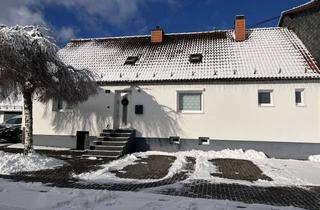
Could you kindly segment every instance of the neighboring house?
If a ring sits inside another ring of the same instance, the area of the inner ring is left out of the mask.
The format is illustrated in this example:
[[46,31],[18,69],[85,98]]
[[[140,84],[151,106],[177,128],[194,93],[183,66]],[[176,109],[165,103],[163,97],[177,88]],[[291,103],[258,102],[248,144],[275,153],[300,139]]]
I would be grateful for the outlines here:
[[279,24],[280,27],[286,27],[289,29],[294,31],[297,35],[303,42],[307,48],[317,61],[319,65],[320,61],[320,38],[319,40],[320,34],[320,0],[313,0],[303,5],[290,9],[286,11],[282,12]]
[[[61,102],[55,101],[45,104],[34,102],[34,131],[36,144],[46,144],[75,147],[76,131],[86,130],[90,132],[90,136],[96,136],[105,128],[131,128],[136,130],[136,150],[158,150],[171,151],[197,149],[208,150],[218,150],[226,148],[239,148],[260,150],[273,157],[286,157],[305,158],[310,154],[318,154],[320,150],[320,78],[319,69],[310,53],[294,32],[284,28],[276,28],[246,29],[244,16],[237,16],[235,23],[235,30],[166,34],[159,28],[152,31],[151,35],[139,36],[84,39],[73,40],[60,51],[61,58],[66,62],[78,68],[87,68],[93,71],[100,87],[99,94],[90,98],[87,102],[71,107]],[[169,140],[169,136],[179,136],[182,140],[173,144]],[[209,137],[210,141],[199,141],[198,137]]]
[[0,101],[0,123],[2,123],[7,120],[17,115],[21,115],[22,113],[22,107],[23,103],[21,97],[19,97],[16,99],[13,97],[9,97],[2,101]]

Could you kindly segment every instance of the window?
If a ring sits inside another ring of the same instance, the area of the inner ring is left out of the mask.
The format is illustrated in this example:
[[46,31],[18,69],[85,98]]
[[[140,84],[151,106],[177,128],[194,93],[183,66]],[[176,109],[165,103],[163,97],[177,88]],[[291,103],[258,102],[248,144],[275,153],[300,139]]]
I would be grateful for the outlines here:
[[10,119],[5,122],[5,124],[13,125],[16,124],[21,124],[22,122],[22,118],[18,118],[17,117]]
[[124,64],[125,65],[136,65],[134,64],[138,61],[139,57],[137,56],[131,56],[127,57],[127,58]]
[[209,145],[210,143],[210,138],[208,137],[199,137],[199,145]]
[[60,99],[56,99],[57,101],[57,108],[58,110],[62,110],[63,108],[63,101]]
[[6,124],[11,124],[9,125],[13,124],[17,124],[15,123],[16,121],[16,119],[10,119],[6,121]]
[[189,61],[192,63],[198,63],[202,62],[203,55],[201,54],[191,54],[189,57]]
[[53,100],[52,107],[52,111],[65,111],[69,110],[69,111],[73,109],[74,107],[74,106],[69,104],[62,100],[57,98],[54,98]]
[[22,115],[22,113],[20,112],[4,112],[4,121],[6,121],[18,115]]
[[169,139],[170,143],[173,144],[180,144],[180,137],[178,136],[170,136]]
[[296,89],[295,92],[295,102],[297,106],[304,106],[304,90],[302,89]]
[[63,104],[63,109],[66,110],[72,110],[74,107],[74,105],[66,103],[65,101]]
[[259,90],[258,93],[258,104],[261,106],[271,106],[273,105],[272,96],[272,90]]
[[192,91],[188,92],[178,92],[178,111],[183,112],[191,112],[189,113],[196,112],[202,112],[202,92],[195,92]]

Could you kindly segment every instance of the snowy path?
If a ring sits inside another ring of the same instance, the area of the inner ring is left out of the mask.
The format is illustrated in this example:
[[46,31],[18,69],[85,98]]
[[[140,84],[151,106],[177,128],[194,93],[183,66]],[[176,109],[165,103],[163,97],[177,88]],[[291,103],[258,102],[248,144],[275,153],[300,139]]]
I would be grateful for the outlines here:
[[216,200],[187,198],[140,192],[125,192],[103,191],[92,190],[72,189],[46,187],[38,183],[13,183],[0,179],[0,210],[35,210],[39,209],[46,210],[72,210],[87,209],[98,210],[102,209],[115,210],[147,210],[151,209],[166,210],[170,209],[175,210],[193,209],[210,210],[234,210],[238,209],[255,210],[297,210],[301,208],[287,207],[279,207],[257,204],[247,204],[239,202],[235,202],[224,200]]
[[[319,177],[320,171],[320,162],[314,161],[306,161],[282,159],[269,159],[263,153],[252,150],[242,151],[244,150],[231,150],[228,149],[220,151],[211,151],[207,152],[201,151],[191,151],[171,153],[153,151],[140,153],[134,153],[118,160],[113,161],[102,166],[103,168],[99,170],[87,173],[84,173],[74,176],[86,182],[101,183],[147,183],[163,180],[135,180],[116,177],[112,171],[122,169],[126,166],[136,164],[135,160],[153,155],[168,155],[175,156],[176,159],[169,170],[167,176],[162,179],[167,179],[180,172],[185,168],[183,168],[186,163],[186,157],[192,157],[196,159],[195,170],[191,172],[189,178],[184,182],[191,182],[197,179],[200,179],[208,181],[212,183],[220,183],[237,184],[255,186],[263,186],[267,187],[274,186],[320,186],[320,181]],[[217,158],[225,158],[242,159],[251,161],[262,170],[263,174],[271,178],[272,181],[261,180],[261,179],[253,182],[242,180],[238,180],[222,178],[210,175],[213,173],[219,173],[218,168],[209,161]]]
[[[254,151],[230,150],[215,152],[208,152],[194,151],[175,153],[149,152],[133,154],[112,162],[105,162],[97,160],[83,159],[79,156],[63,157],[66,155],[60,155],[66,164],[62,167],[52,170],[38,172],[26,172],[16,175],[0,175],[15,180],[24,180],[30,183],[10,182],[0,179],[0,209],[49,209],[104,209],[187,209],[237,209],[245,207],[249,209],[295,209],[292,208],[264,206],[260,204],[268,204],[286,206],[293,205],[297,207],[308,209],[320,209],[320,187],[311,190],[300,186],[308,183],[314,185],[318,183],[319,162],[288,160],[269,159],[262,153]],[[137,180],[124,180],[109,174],[113,170],[122,170],[126,165],[134,166],[136,160],[140,159],[142,163],[146,163],[140,157],[148,157],[152,155],[172,155],[176,158],[164,179],[155,180],[141,180],[137,183],[131,183]],[[219,173],[220,169],[208,161],[215,158],[225,158],[250,160],[266,174],[275,180],[269,182],[260,180],[253,182],[229,179],[211,176],[212,172]],[[0,159],[1,165],[9,165],[5,161],[9,159],[13,159],[21,165],[25,164],[18,154],[1,153],[7,158]],[[89,177],[93,175],[90,180],[83,179],[80,183],[69,176],[73,169],[78,171],[81,176],[85,175]],[[45,187],[41,184],[32,184],[31,182],[53,183],[51,185],[68,188]],[[42,155],[43,161],[53,160]],[[103,169],[91,168],[99,165],[104,167]],[[31,158],[31,165],[38,162]],[[238,202],[225,201],[225,199],[232,200]],[[286,187],[287,182],[292,187]],[[254,206],[250,203],[260,203]],[[48,165],[49,169],[55,165]],[[88,173],[89,167],[92,171]],[[118,184],[114,184],[116,180]]]

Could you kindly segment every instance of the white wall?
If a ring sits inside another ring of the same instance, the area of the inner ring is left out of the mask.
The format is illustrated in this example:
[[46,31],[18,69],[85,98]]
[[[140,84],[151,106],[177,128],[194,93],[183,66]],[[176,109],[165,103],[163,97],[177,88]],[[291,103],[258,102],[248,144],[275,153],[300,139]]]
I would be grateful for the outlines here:
[[52,111],[52,100],[45,104],[35,101],[34,102],[33,110],[34,120],[34,134],[49,135],[76,135],[76,131],[81,130],[86,130],[90,131],[90,135],[98,135],[111,121],[111,117],[113,113],[113,93],[106,94],[104,90],[100,88],[99,93],[96,95],[89,98],[89,100],[77,106],[72,110],[60,111]]
[[4,121],[4,112],[2,111],[0,111],[0,123],[3,123]]
[[[137,130],[138,136],[147,137],[165,137],[177,135],[183,138],[197,138],[201,136],[207,136],[212,139],[233,140],[275,141],[286,142],[309,142],[320,143],[319,114],[319,86],[316,82],[312,83],[292,82],[242,83],[222,83],[200,84],[170,85],[144,85],[137,87],[117,86],[102,87],[113,91],[108,95],[101,90],[99,95],[80,105],[73,112],[65,113],[55,113],[51,111],[51,102],[46,105],[35,103],[34,108],[34,133],[48,135],[74,135],[77,130],[90,130],[90,135],[98,135],[107,124],[112,124],[112,120],[114,101],[114,91],[128,88],[132,89],[129,105],[129,125]],[[195,114],[177,113],[177,94],[178,90],[203,90],[204,113]],[[258,89],[273,89],[274,107],[259,107],[258,102]],[[295,88],[305,88],[305,106],[299,108],[295,103]],[[134,104],[144,104],[144,114],[140,116],[134,114]],[[105,108],[110,105],[110,109]]]

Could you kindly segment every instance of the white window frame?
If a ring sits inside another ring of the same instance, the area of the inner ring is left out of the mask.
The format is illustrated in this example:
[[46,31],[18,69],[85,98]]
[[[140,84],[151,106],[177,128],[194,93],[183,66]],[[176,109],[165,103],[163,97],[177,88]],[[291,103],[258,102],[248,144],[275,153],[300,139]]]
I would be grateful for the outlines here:
[[66,102],[62,100],[60,101],[62,105],[62,107],[60,110],[59,107],[57,107],[58,109],[55,111],[60,112],[73,112],[74,108],[74,106],[71,107],[73,108],[66,108],[68,107]]
[[66,102],[64,101],[62,101],[62,109],[59,110],[59,112],[73,112],[74,108],[74,105],[70,106],[72,107],[69,106],[69,108],[67,108],[68,106]]
[[[257,98],[257,102],[259,107],[274,107],[273,91],[273,89],[259,89],[258,92]],[[265,103],[259,103],[259,93],[270,93],[270,102],[269,104]]]
[[[176,96],[176,109],[178,113],[195,114],[199,114],[204,113],[204,101],[203,94],[204,96],[203,92],[205,91],[201,90],[178,90]],[[196,93],[201,94],[201,98],[200,96],[201,101],[201,105],[200,110],[180,110],[179,107],[179,95],[182,94],[187,94],[190,93]]]
[[[305,106],[305,89],[303,88],[297,88],[296,90],[295,88],[294,97],[294,98],[296,106],[303,107]],[[296,100],[296,92],[300,92],[301,94],[301,103],[297,103]]]

